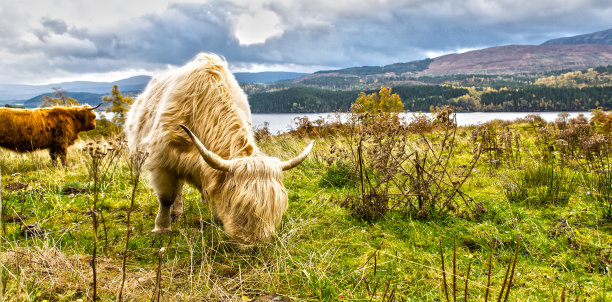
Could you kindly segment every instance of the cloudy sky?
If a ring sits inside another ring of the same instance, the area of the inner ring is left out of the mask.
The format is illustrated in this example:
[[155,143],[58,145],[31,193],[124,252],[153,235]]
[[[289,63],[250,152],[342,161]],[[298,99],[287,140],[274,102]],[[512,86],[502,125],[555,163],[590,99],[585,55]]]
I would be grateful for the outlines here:
[[141,74],[153,75],[188,61],[199,52],[213,52],[224,55],[233,71],[288,71],[309,72],[324,69],[366,65],[382,65],[434,57],[444,54],[507,44],[539,44],[549,39],[604,30],[612,27],[612,1],[608,0],[271,0],[79,0],[3,0],[0,9],[0,83],[40,84],[70,80],[88,80],[111,81]]

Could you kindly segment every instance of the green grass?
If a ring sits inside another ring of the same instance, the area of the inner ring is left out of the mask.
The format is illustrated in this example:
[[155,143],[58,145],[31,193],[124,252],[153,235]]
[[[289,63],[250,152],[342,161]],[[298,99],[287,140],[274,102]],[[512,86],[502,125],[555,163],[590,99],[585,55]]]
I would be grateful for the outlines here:
[[[450,277],[454,238],[457,244],[458,300],[462,300],[465,272],[471,263],[469,295],[471,301],[483,301],[487,279],[487,263],[492,242],[494,246],[491,293],[488,300],[496,300],[509,262],[516,246],[515,238],[520,237],[518,259],[509,301],[549,301],[560,298],[563,286],[572,301],[576,295],[589,301],[610,301],[612,294],[610,275],[612,268],[612,222],[603,219],[597,207],[582,188],[574,183],[571,196],[562,202],[511,202],[504,193],[507,182],[524,174],[504,165],[494,168],[482,160],[462,189],[486,208],[486,212],[471,218],[460,218],[447,214],[420,220],[411,212],[391,211],[377,221],[367,223],[351,216],[349,211],[337,204],[354,188],[344,183],[347,171],[328,167],[325,158],[334,137],[318,138],[312,154],[302,165],[285,173],[284,181],[290,198],[289,209],[271,243],[242,249],[233,244],[213,221],[210,206],[200,201],[200,192],[187,185],[184,190],[185,217],[172,223],[173,233],[166,235],[151,234],[157,209],[157,200],[144,173],[136,198],[132,219],[132,237],[129,244],[125,301],[150,301],[153,294],[159,248],[165,248],[162,264],[162,295],[164,301],[187,301],[218,300],[243,301],[275,293],[297,301],[381,301],[388,283],[387,297],[393,290],[396,301],[444,301],[439,241],[441,237],[448,281]],[[28,187],[17,191],[2,190],[3,212],[0,254],[5,301],[62,301],[91,300],[92,217],[87,212],[92,207],[93,187],[87,167],[89,157],[80,150],[84,142],[70,148],[68,169],[51,167],[47,153],[17,154],[1,149],[2,186],[17,182],[28,183]],[[121,280],[121,266],[131,189],[130,173],[124,155],[118,158],[116,172],[103,179],[98,206],[103,216],[98,232],[98,292],[102,300],[116,300]],[[267,154],[287,159],[300,152],[309,140],[285,136],[271,138],[258,144]],[[458,134],[460,157],[450,165],[457,168],[472,157],[469,135]],[[47,229],[46,237],[34,238],[21,234],[21,221]],[[530,171],[538,162],[525,151],[519,171]],[[572,231],[552,232],[560,217],[565,217]],[[530,196],[539,196],[539,191],[532,191]]]
[[564,167],[548,163],[543,164],[539,163],[532,167],[527,167],[519,173],[517,180],[505,186],[505,193],[508,200],[512,202],[520,202],[534,206],[541,206],[551,204],[561,204],[566,205],[572,195],[576,190],[577,180],[576,173],[568,172]]

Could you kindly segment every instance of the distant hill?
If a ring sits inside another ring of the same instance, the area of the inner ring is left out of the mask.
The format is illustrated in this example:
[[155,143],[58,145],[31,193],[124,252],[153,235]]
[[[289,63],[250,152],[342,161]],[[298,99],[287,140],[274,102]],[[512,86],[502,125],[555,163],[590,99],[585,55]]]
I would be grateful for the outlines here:
[[[117,84],[119,88],[122,92],[125,91],[143,91],[146,86],[150,80],[152,76],[140,75],[142,76],[137,76],[117,81],[111,84]],[[111,90],[106,90],[102,93],[110,93]],[[75,91],[77,90],[72,90]]]
[[334,70],[320,71],[293,81],[297,85],[301,85],[331,89],[340,89],[373,88],[382,85],[393,86],[411,84],[423,84],[417,78],[462,75],[502,75],[541,74],[564,71],[584,70],[612,64],[612,45],[582,44],[578,45],[513,45],[493,47],[456,54],[451,54],[424,60],[380,66],[365,66]]
[[233,74],[239,83],[267,83],[286,80],[291,80],[296,79],[302,76],[307,75],[307,73],[285,72],[258,72],[254,73],[248,72],[238,72]]
[[[105,94],[99,94],[83,92],[66,92],[67,96],[75,99],[81,104],[88,104],[94,106],[102,102],[102,98]],[[45,95],[52,97],[52,93],[47,93],[49,94],[44,94],[36,96],[27,100],[22,105],[27,108],[35,108],[40,107],[43,101]]]
[[544,45],[540,46],[530,45],[514,45],[493,47],[459,54],[453,54],[437,57],[429,64],[429,68],[418,75],[480,74],[509,74],[532,73],[541,73],[562,70],[579,70],[612,64],[612,45],[600,45],[584,44],[582,45]]
[[[396,80],[389,78],[402,76],[407,77],[462,75],[466,74],[483,75],[506,75],[554,72],[564,70],[583,70],[612,64],[612,29],[571,37],[551,40],[539,45],[515,45],[499,46],[455,54],[451,54],[429,59],[414,61],[406,63],[397,63],[384,66],[365,66],[340,69],[319,71],[295,81],[309,86],[334,88],[349,87],[354,87],[356,83],[363,83],[374,78],[384,81],[393,81],[389,85],[397,85]],[[406,79],[403,83],[409,83]]]
[[51,94],[54,90],[52,88],[59,87],[68,92],[78,92],[98,94],[110,94],[112,88],[116,83],[122,91],[139,91],[144,89],[151,77],[149,76],[138,76],[112,82],[101,82],[81,81],[65,82],[42,85],[1,84],[0,85],[0,103],[25,103],[26,100],[37,97],[42,97],[43,94]]
[[[110,94],[112,87],[116,84],[122,92],[133,91],[143,91],[151,78],[152,77],[143,75],[128,78],[112,82],[99,82],[83,81],[65,82],[42,85],[1,84],[0,85],[0,103],[17,104],[25,104],[25,106],[36,103],[35,99],[39,99],[46,94],[50,95],[53,91],[53,87],[60,87],[71,94],[77,93],[84,93],[79,96],[89,100],[93,98],[92,94],[96,94],[100,96]],[[284,80],[289,80],[298,78],[306,74],[305,73],[283,72],[259,72],[255,73],[243,72],[234,74],[239,83],[266,83]],[[82,103],[86,102],[80,98],[73,97]]]
[[429,65],[433,60],[431,59],[426,59],[422,60],[414,61],[406,63],[398,63],[382,66],[368,66],[354,67],[336,70],[329,70],[314,72],[317,76],[330,74],[362,76],[384,74],[391,73],[396,74],[400,74],[412,72],[412,73],[422,71],[427,69]]
[[612,28],[607,30],[600,31],[593,33],[580,35],[549,40],[540,45],[568,45],[589,44],[612,45]]
[[[352,76],[365,77],[414,76],[440,76],[464,74],[495,75],[505,75],[529,73],[543,73],[564,70],[582,70],[612,64],[612,29],[588,34],[551,40],[539,45],[518,45],[498,46],[456,54],[450,54],[434,58],[404,63],[399,63],[383,66],[366,66],[332,70],[320,71],[308,76],[303,77],[300,81],[314,84],[313,78],[328,77],[348,77]],[[351,81],[359,81],[357,78]]]

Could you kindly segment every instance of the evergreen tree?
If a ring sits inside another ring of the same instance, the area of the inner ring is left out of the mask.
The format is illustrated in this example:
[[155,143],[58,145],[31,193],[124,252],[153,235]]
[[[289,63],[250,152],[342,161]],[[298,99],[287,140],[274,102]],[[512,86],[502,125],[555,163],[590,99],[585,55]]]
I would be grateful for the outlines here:
[[111,106],[105,110],[108,112],[112,112],[113,114],[112,122],[118,126],[122,126],[125,122],[126,115],[130,105],[135,101],[129,96],[123,96],[118,87],[119,86],[115,84],[112,89],[111,97],[106,96],[101,99],[105,102],[111,102]]

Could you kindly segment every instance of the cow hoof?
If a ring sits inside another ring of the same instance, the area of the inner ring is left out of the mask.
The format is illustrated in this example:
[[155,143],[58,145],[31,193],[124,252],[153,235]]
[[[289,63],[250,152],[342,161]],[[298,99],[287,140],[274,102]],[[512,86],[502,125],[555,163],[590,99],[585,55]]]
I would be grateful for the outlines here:
[[171,228],[170,227],[166,228],[161,228],[156,226],[152,231],[153,233],[160,234],[166,234],[171,232]]

